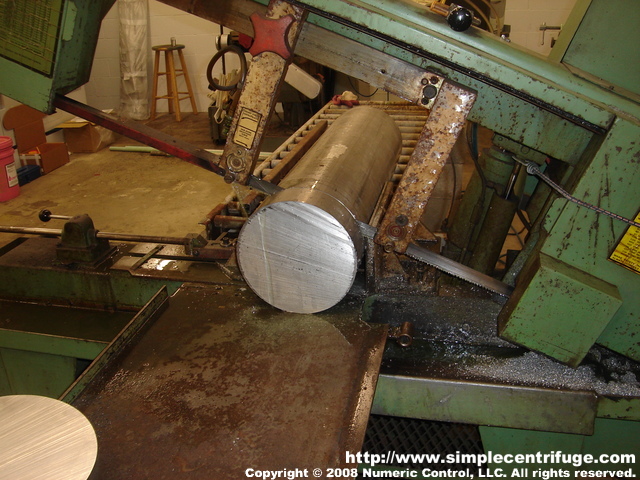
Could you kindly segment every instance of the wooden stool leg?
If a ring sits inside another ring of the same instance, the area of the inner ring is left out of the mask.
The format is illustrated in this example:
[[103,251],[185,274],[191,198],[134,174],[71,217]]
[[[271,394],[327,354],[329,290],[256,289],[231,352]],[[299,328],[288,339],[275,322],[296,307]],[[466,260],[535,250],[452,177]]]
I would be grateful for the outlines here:
[[193,113],[196,114],[198,113],[189,77],[185,60],[183,54],[182,50],[178,50],[179,57],[183,74],[185,79],[187,89],[191,104]]
[[171,91],[172,98],[169,100],[172,101],[175,108],[175,115],[177,121],[181,121],[181,117],[179,101],[179,97],[174,61],[173,52],[169,51],[167,56],[168,64],[168,73],[170,80],[172,93]]
[[174,104],[173,100],[175,96],[175,91],[173,87],[174,83],[172,79],[175,77],[175,71],[169,67],[172,65],[172,51],[165,51],[165,64],[166,86],[167,90],[168,112],[170,113],[174,113]]
[[160,52],[156,50],[155,54],[154,67],[154,75],[152,91],[152,100],[150,118],[152,120],[154,120],[156,115],[156,109],[157,97],[159,74]]

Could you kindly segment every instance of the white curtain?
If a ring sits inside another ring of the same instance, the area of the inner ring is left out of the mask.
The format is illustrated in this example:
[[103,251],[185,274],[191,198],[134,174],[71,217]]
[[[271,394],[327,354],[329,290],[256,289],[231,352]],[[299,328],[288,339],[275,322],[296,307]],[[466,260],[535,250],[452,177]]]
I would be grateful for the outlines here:
[[149,101],[148,70],[149,50],[148,31],[149,15],[148,0],[118,0],[118,4],[120,27],[120,63],[121,79],[119,116],[136,120],[146,120],[149,116]]

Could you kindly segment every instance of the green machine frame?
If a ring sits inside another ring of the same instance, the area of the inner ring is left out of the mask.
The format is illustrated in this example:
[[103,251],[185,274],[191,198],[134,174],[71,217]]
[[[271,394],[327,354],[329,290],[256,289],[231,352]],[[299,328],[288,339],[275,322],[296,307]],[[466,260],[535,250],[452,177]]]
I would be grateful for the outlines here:
[[92,61],[97,43],[101,20],[115,2],[111,0],[97,2],[73,0],[42,0],[30,1],[26,0],[10,1],[2,0],[0,4],[0,18],[4,19],[0,34],[0,41],[3,46],[0,56],[0,64],[2,93],[20,102],[47,113],[54,112],[53,101],[55,94],[67,94],[89,81]]
[[[579,0],[550,57],[545,59],[477,29],[454,33],[441,18],[417,4],[403,0],[295,0],[290,3],[308,10],[294,53],[402,96],[407,80],[417,71],[429,70],[478,93],[468,119],[495,132],[494,143],[511,155],[542,161],[548,158],[555,162],[554,177],[572,196],[632,220],[640,210],[640,110],[638,84],[640,62],[639,9],[634,0]],[[596,343],[635,361],[640,361],[640,278],[637,245],[626,264],[610,260],[626,233],[638,235],[638,229],[556,196],[540,183],[531,195],[538,208],[534,217],[534,233],[507,277],[516,289],[501,310],[493,312],[502,338],[573,367],[578,366]],[[576,453],[639,453],[640,398],[603,395],[592,392],[566,393],[553,390],[381,375],[374,403],[373,412],[389,415],[480,424],[485,450],[520,453],[556,449]],[[4,94],[44,111],[51,111],[54,94],[69,92],[87,81],[100,20],[113,1],[101,2],[101,8],[90,8],[91,2],[61,1],[55,57],[47,68],[25,62],[10,52],[0,55],[0,83]],[[266,10],[267,1],[236,0],[228,2],[167,0],[163,2],[246,34],[253,34],[249,14]],[[10,2],[0,1],[0,16],[6,17]],[[619,48],[622,39],[630,48]]]

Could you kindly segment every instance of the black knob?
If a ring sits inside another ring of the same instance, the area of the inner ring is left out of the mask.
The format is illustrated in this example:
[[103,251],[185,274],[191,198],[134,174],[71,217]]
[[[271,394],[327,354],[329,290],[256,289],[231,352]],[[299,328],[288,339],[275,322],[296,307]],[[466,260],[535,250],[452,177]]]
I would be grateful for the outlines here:
[[43,222],[47,222],[51,220],[51,213],[49,210],[45,209],[43,209],[43,210],[39,212],[39,219]]
[[464,31],[468,29],[472,24],[473,20],[473,15],[468,9],[458,6],[454,6],[450,11],[447,17],[447,21],[451,28],[455,31]]

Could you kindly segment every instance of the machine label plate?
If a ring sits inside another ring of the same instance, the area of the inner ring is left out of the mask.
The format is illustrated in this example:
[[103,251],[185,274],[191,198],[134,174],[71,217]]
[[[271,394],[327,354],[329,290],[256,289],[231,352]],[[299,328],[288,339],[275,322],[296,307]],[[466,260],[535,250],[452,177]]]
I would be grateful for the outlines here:
[[[640,274],[640,228],[631,225],[609,258],[613,261],[639,274]],[[635,218],[635,222],[640,222],[640,212]]]
[[233,142],[248,149],[252,147],[253,142],[262,116],[259,112],[243,107],[241,112],[236,130],[234,135]]

